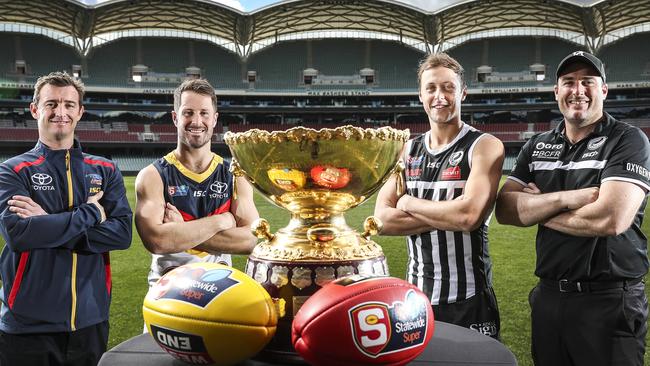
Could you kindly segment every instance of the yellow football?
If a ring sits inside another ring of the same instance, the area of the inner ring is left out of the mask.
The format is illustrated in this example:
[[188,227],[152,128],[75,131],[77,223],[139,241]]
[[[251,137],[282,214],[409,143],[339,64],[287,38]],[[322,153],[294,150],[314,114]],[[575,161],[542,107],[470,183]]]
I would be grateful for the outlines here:
[[270,296],[264,288],[245,273],[231,267],[214,263],[194,263],[179,267],[167,273],[150,289],[145,298],[143,306],[143,314],[146,325],[155,342],[174,358],[193,364],[207,364],[230,365],[252,357],[268,343],[275,333],[277,322],[277,314]]

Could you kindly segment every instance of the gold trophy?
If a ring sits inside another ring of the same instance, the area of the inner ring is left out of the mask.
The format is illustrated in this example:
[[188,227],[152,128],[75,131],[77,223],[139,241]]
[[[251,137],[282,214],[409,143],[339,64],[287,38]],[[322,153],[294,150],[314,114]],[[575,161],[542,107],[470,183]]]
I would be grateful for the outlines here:
[[279,320],[277,331],[261,357],[286,361],[298,359],[291,344],[291,322],[303,303],[323,285],[337,278],[355,274],[368,275],[388,275],[387,263],[380,246],[369,238],[381,230],[381,221],[371,216],[364,221],[364,231],[361,235],[346,224],[344,212],[362,203],[370,196],[393,174],[398,175],[398,190],[404,189],[401,174],[402,165],[397,163],[401,149],[410,136],[409,131],[390,128],[366,129],[350,126],[343,127],[317,130],[300,127],[271,132],[254,129],[241,133],[226,132],[224,139],[232,154],[232,171],[235,176],[245,176],[260,193],[275,204],[290,211],[292,216],[288,225],[272,235],[268,222],[263,218],[254,223],[252,230],[258,238],[263,239],[254,249],[247,262],[246,272],[267,290],[277,305]]

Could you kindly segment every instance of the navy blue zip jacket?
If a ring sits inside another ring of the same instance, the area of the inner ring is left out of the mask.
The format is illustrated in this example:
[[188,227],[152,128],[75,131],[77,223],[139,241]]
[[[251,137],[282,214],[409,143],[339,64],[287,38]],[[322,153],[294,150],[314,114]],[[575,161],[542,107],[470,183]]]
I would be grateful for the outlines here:
[[[0,231],[6,242],[0,258],[0,274],[3,286],[0,295],[0,331],[11,333],[67,332],[93,325],[108,320],[111,295],[111,279],[109,251],[129,248],[132,236],[132,213],[127,200],[122,175],[113,162],[107,159],[83,153],[76,139],[70,150],[51,150],[39,141],[32,150],[0,164]],[[22,219],[10,210],[7,202],[15,195],[29,196],[49,214]],[[105,208],[106,220],[102,223],[99,209],[93,204],[86,203],[88,198],[101,190],[105,193],[99,203]]]

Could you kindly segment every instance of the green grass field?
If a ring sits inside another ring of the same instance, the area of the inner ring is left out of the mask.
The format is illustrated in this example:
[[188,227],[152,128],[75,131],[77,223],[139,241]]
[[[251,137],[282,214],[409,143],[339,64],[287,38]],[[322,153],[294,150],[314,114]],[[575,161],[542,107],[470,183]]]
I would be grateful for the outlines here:
[[[494,283],[501,313],[502,341],[515,355],[520,365],[532,365],[530,354],[530,327],[528,293],[537,281],[533,274],[535,260],[534,241],[536,231],[535,227],[525,229],[499,225],[493,217],[490,226],[489,237],[494,266]],[[134,234],[131,249],[113,252],[111,260],[113,271],[113,300],[111,310],[109,347],[113,347],[121,342],[142,332],[143,323],[141,307],[147,288],[147,275],[150,263],[150,258],[134,228]],[[392,276],[405,278],[406,254],[405,240],[401,237],[373,237],[381,245],[386,255]],[[271,204],[256,193],[255,201],[261,216],[269,221],[273,232],[282,227],[288,222],[289,214]],[[346,216],[348,224],[361,231],[361,224],[366,217],[372,214],[374,207],[374,197],[363,205],[349,212]],[[135,203],[134,192],[134,177],[126,177],[125,181],[131,206]],[[235,256],[234,265],[242,271],[246,260],[245,256]],[[643,226],[643,233],[650,233],[650,225],[646,219]],[[645,363],[650,365],[650,354],[646,351]]]

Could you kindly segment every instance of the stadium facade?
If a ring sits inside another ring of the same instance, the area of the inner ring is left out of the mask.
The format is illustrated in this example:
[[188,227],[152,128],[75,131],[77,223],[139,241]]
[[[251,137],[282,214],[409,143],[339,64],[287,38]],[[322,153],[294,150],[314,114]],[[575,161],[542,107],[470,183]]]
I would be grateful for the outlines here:
[[27,150],[37,138],[36,123],[27,110],[36,77],[57,70],[65,70],[84,81],[88,90],[85,100],[86,114],[78,128],[78,137],[89,150],[113,157],[125,172],[135,172],[175,146],[176,137],[170,114],[173,88],[186,78],[205,77],[218,88],[220,120],[213,143],[216,150],[229,156],[221,136],[226,131],[243,131],[251,128],[284,129],[297,125],[318,128],[350,124],[368,127],[389,125],[419,133],[429,128],[417,95],[416,69],[419,60],[428,52],[446,51],[465,66],[469,95],[463,106],[463,120],[502,139],[507,148],[506,170],[524,141],[535,133],[548,129],[560,115],[552,94],[556,64],[571,51],[582,50],[597,54],[606,64],[610,91],[605,108],[617,118],[638,125],[650,136],[650,30],[650,1],[614,0],[582,5],[567,1],[497,0],[464,1],[432,13],[393,1],[367,0],[283,1],[248,14],[208,1],[116,0],[89,7],[73,0],[0,1],[0,159]]

